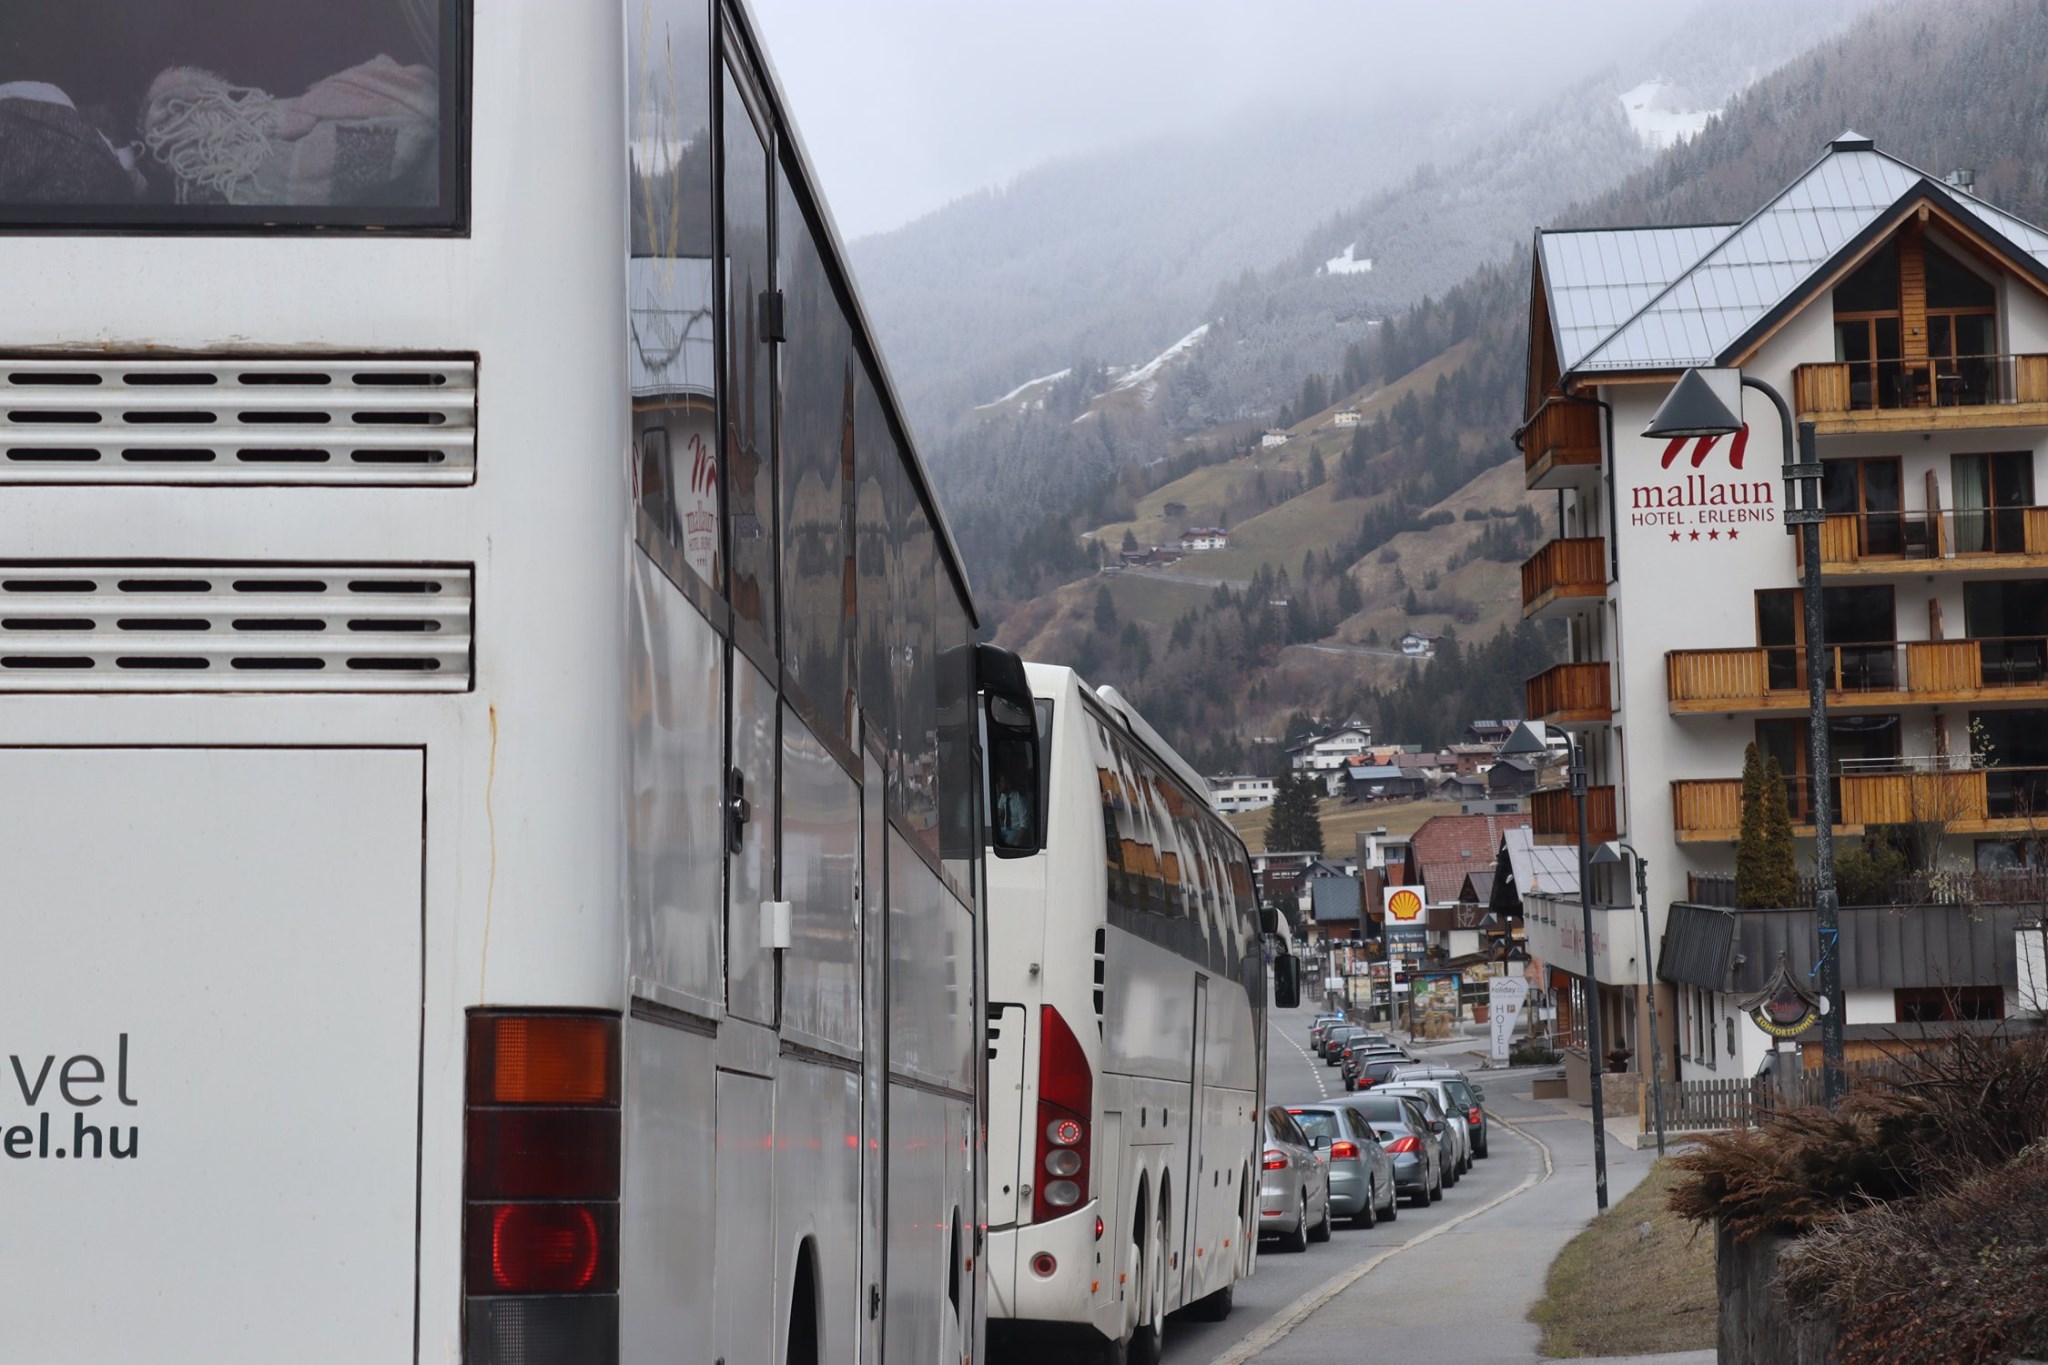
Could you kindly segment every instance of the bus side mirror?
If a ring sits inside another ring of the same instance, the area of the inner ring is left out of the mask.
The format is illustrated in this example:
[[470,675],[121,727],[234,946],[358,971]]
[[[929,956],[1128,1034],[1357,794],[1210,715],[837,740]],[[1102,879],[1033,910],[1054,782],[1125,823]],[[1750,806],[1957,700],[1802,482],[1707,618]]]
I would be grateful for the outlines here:
[[1276,935],[1280,932],[1280,918],[1278,910],[1269,905],[1259,908],[1261,934]]
[[1278,1008],[1297,1008],[1300,1002],[1299,959],[1288,955],[1275,957],[1273,964],[1273,1003]]
[[1045,847],[1044,794],[1037,712],[1022,663],[1013,652],[985,643],[975,646],[976,685],[983,701],[987,791],[988,847],[998,859],[1034,856]]

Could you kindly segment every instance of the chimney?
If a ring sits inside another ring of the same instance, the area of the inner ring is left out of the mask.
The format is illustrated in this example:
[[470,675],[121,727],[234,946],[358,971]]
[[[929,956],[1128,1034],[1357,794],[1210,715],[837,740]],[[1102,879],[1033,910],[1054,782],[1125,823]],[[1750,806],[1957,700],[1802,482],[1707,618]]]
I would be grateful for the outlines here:
[[1945,179],[1946,184],[1967,194],[1973,193],[1975,174],[1973,168],[1956,168]]

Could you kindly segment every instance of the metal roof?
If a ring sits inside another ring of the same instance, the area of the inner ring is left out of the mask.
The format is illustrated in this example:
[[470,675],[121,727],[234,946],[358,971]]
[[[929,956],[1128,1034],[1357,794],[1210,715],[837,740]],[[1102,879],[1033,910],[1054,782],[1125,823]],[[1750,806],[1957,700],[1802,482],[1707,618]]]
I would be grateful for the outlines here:
[[1732,224],[1685,227],[1539,231],[1537,248],[1542,261],[1547,300],[1561,368],[1569,370],[1734,229]]
[[1533,828],[1525,826],[1504,831],[1503,848],[1508,860],[1510,878],[1518,897],[1541,894],[1559,897],[1577,897],[1579,888],[1576,848],[1535,844]]
[[[1857,990],[1983,985],[2017,985],[2016,930],[2039,913],[2038,907],[2011,905],[1847,907],[1840,910],[1843,988]],[[1658,976],[1707,990],[1748,994],[1762,989],[1783,952],[1795,974],[1803,978],[1812,971],[1816,938],[1813,910],[1729,910],[1681,903],[1672,906],[1658,960]]]
[[[1566,347],[1560,330],[1561,367],[1582,373],[1674,369],[1723,363],[1731,350],[1880,225],[1911,197],[1926,194],[2010,249],[2016,258],[2038,271],[2048,268],[2048,233],[1933,178],[1851,134],[1843,134],[1810,169],[1738,227],[1731,229],[1602,341],[1579,350],[1578,360],[1563,358]],[[1581,274],[1582,288],[1590,292],[1599,276]]]

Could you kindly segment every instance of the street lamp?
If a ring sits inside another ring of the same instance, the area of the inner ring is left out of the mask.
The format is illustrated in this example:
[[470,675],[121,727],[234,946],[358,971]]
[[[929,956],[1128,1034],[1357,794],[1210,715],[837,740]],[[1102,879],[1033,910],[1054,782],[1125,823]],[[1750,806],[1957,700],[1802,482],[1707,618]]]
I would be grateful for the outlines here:
[[1835,884],[1830,742],[1826,705],[1826,650],[1821,575],[1820,531],[1824,516],[1821,501],[1822,467],[1818,459],[1813,422],[1799,422],[1795,442],[1793,417],[1782,396],[1769,385],[1729,369],[1689,369],[1681,376],[1642,433],[1649,438],[1732,435],[1742,429],[1740,388],[1750,388],[1764,395],[1778,411],[1783,436],[1786,532],[1800,536],[1809,710],[1812,800],[1815,831],[1817,951],[1816,974],[1821,999],[1824,1100],[1831,1108],[1846,1090],[1844,1059],[1844,1006],[1839,957],[1839,903]]
[[[1587,774],[1577,737],[1566,734],[1569,750],[1569,781],[1576,808],[1578,871],[1583,924],[1583,952],[1585,965],[1587,1040],[1591,1097],[1597,1210],[1604,1213],[1608,1206],[1607,1169],[1605,1148],[1603,1058],[1600,1042],[1598,985],[1593,947],[1593,923],[1589,867],[1588,831],[1586,814]],[[1526,723],[1517,729],[1500,751],[1502,757],[1547,754],[1548,748]]]
[[1654,1107],[1657,1150],[1660,1158],[1666,1154],[1664,1112],[1661,1095],[1662,1051],[1657,1012],[1655,978],[1651,958],[1647,892],[1647,860],[1624,841],[1611,841],[1602,844],[1590,860],[1596,865],[1622,864],[1625,855],[1635,863],[1636,897],[1641,917],[1642,957],[1651,1043],[1651,1085]]

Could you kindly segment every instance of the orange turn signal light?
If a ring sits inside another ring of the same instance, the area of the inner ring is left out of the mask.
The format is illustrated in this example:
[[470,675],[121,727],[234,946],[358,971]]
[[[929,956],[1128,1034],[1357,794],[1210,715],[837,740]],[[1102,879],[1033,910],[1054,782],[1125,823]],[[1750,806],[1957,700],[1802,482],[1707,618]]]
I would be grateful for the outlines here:
[[619,1053],[619,1021],[617,1016],[562,1013],[478,1014],[470,1016],[468,1072],[472,1105],[536,1104],[614,1106],[620,1102]]

